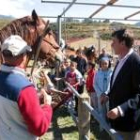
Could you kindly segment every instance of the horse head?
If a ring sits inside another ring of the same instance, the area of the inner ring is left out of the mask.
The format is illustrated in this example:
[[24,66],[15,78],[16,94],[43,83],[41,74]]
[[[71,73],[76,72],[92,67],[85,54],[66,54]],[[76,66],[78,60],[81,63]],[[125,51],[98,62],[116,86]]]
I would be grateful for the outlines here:
[[[13,21],[6,26],[0,30],[0,43],[3,43],[4,40],[11,35],[18,35],[22,37],[27,43],[27,44],[31,46],[33,51],[32,52],[30,55],[30,58],[32,58],[36,53],[38,49],[38,43],[43,32],[46,26],[47,21],[46,23],[42,18],[39,17],[35,11],[34,9],[31,16],[27,16]],[[46,33],[41,42],[39,46],[41,51],[40,50],[39,58],[47,59],[45,60],[49,63],[51,63],[55,62],[56,58],[61,61],[63,56],[59,46],[56,41],[53,33],[51,29],[48,26]]]
[[96,49],[93,45],[89,47],[85,47],[84,49],[84,53],[87,58],[89,61],[94,61],[92,60],[96,61],[97,57]]

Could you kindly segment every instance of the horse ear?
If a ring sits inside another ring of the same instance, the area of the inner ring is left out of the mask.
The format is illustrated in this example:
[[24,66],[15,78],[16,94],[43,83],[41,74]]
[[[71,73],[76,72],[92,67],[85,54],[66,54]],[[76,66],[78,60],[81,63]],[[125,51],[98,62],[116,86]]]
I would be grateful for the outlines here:
[[33,10],[32,13],[32,18],[35,23],[38,23],[39,21],[39,20],[38,16],[35,10]]

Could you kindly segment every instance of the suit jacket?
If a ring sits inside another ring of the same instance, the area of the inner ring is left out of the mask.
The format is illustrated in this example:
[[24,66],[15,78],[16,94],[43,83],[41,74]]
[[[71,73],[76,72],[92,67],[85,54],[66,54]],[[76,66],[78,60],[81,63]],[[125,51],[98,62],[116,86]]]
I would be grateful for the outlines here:
[[[110,110],[126,102],[130,99],[135,97],[136,95],[140,94],[140,60],[139,56],[135,53],[133,52],[128,58],[120,70],[115,80],[113,85],[112,86],[112,81],[114,73],[112,74],[110,86],[110,91],[108,95],[109,97],[109,106]],[[125,113],[124,117],[120,117],[114,120],[110,120],[111,125],[114,129],[127,132],[136,130],[140,128],[140,126],[137,125],[137,119],[136,121],[137,115],[136,117],[137,111],[136,109],[128,108],[125,112]]]

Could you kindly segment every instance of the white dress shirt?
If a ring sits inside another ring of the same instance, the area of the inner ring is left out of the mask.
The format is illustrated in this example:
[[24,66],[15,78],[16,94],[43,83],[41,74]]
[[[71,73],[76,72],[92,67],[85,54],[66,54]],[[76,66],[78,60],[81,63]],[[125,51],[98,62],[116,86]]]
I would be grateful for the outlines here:
[[121,59],[119,59],[119,62],[116,68],[113,76],[112,85],[112,87],[118,74],[125,63],[126,61],[133,52],[133,49],[130,49],[128,53]]

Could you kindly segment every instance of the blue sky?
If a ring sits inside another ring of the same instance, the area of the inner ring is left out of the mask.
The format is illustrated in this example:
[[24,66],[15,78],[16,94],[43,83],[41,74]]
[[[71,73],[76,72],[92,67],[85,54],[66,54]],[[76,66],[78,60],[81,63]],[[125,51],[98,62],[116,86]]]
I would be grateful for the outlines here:
[[[11,15],[17,18],[19,18],[25,16],[30,15],[32,10],[35,9],[39,16],[56,16],[60,15],[63,11],[63,9],[67,7],[67,5],[61,4],[57,4],[41,3],[41,0],[3,0],[1,4],[0,5],[0,14],[3,15]],[[125,8],[107,7],[109,8],[106,8],[96,15],[95,14],[95,19],[96,17],[103,18],[123,18],[135,12],[139,11],[139,9]],[[100,7],[98,6],[92,6],[74,5],[66,14],[65,16],[80,17],[88,17],[95,11]],[[119,1],[114,4],[123,5],[127,5],[140,6],[140,0],[117,0]],[[77,2],[100,3],[104,4],[108,2],[110,0],[77,0]],[[130,19],[140,19],[140,13],[132,18]],[[67,1],[69,2],[73,0],[59,0],[62,1]],[[57,19],[50,19],[51,21],[55,21]],[[125,22],[128,23],[135,23],[133,22]],[[53,1],[55,0],[51,0]]]

